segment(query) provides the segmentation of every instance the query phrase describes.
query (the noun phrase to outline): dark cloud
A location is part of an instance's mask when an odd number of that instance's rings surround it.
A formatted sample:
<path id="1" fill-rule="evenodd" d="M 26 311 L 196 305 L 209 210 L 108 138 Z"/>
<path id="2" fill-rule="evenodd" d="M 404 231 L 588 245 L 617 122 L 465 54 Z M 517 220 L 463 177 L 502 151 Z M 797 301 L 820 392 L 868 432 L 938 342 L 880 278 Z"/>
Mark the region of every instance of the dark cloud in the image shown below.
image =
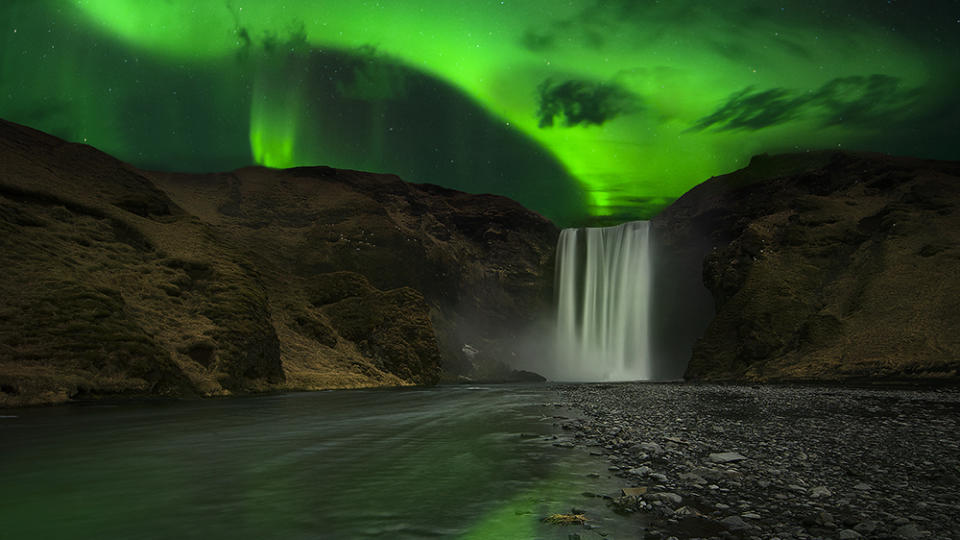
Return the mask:
<path id="1" fill-rule="evenodd" d="M 899 109 L 905 109 L 916 101 L 920 94 L 919 89 L 902 89 L 899 78 L 876 74 L 868 77 L 847 77 L 834 79 L 825 84 L 810 102 L 822 108 L 822 121 L 825 126 L 844 124 L 853 124 L 871 126 L 885 120 L 889 113 L 895 112 Z"/>
<path id="2" fill-rule="evenodd" d="M 817 120 L 825 127 L 843 124 L 865 127 L 879 126 L 891 116 L 901 112 L 906 112 L 918 99 L 920 92 L 918 88 L 904 89 L 899 78 L 881 74 L 833 78 L 815 91 L 805 92 L 782 88 L 755 91 L 753 85 L 734 94 L 717 110 L 695 122 L 689 131 L 700 131 L 711 129 L 718 131 L 745 130 L 757 130 L 788 122 L 800 118 Z"/>
<path id="3" fill-rule="evenodd" d="M 802 40 L 811 33 L 830 33 L 851 38 L 851 44 L 863 29 L 888 31 L 893 39 L 905 39 L 932 47 L 947 55 L 956 55 L 960 50 L 960 33 L 955 30 L 958 13 L 958 1 L 919 2 L 863 0 L 786 0 L 774 3 L 757 0 L 742 2 L 705 2 L 694 0 L 583 0 L 582 7 L 567 17 L 553 20 L 548 17 L 536 20 L 519 41 L 533 52 L 563 46 L 603 49 L 609 42 L 622 49 L 623 41 L 617 37 L 637 40 L 633 45 L 642 45 L 646 40 L 673 39 L 683 33 L 688 41 L 705 40 L 707 44 L 716 45 L 717 36 L 722 41 L 739 41 L 743 45 L 719 44 L 717 52 L 722 55 L 747 60 L 762 46 L 768 45 L 800 59 L 810 59 L 811 51 Z M 790 33 L 774 34 L 765 31 L 772 27 L 792 29 Z M 716 30 L 735 27 L 735 32 Z"/>
<path id="4" fill-rule="evenodd" d="M 759 129 L 788 121 L 794 118 L 802 107 L 806 97 L 795 97 L 793 92 L 781 88 L 777 88 L 755 93 L 752 86 L 744 89 L 730 97 L 726 103 L 712 114 L 697 121 L 692 130 L 698 131 L 712 127 L 718 130 Z"/>
<path id="5" fill-rule="evenodd" d="M 311 50 L 312 46 L 307 42 L 307 34 L 303 22 L 299 25 L 290 29 L 288 35 L 281 35 L 277 33 L 265 32 L 260 44 L 266 53 L 273 53 L 277 52 L 295 54 Z"/>
<path id="6" fill-rule="evenodd" d="M 638 111 L 641 107 L 640 98 L 631 92 L 616 84 L 574 79 L 556 83 L 551 79 L 546 79 L 538 86 L 539 106 L 537 114 L 540 128 L 552 127 L 559 116 L 564 127 L 571 127 L 579 125 L 600 125 L 616 117 Z"/>
<path id="7" fill-rule="evenodd" d="M 225 0 L 225 7 L 230 14 L 234 21 L 234 32 L 237 37 L 239 48 L 237 54 L 238 59 L 245 61 L 248 57 L 251 49 L 253 45 L 253 41 L 247 28 L 240 22 L 239 10 L 235 9 L 231 0 Z"/>
<path id="8" fill-rule="evenodd" d="M 540 31 L 528 30 L 521 36 L 521 45 L 528 50 L 535 52 L 539 52 L 553 49 L 556 43 L 557 35 L 546 31 Z"/>

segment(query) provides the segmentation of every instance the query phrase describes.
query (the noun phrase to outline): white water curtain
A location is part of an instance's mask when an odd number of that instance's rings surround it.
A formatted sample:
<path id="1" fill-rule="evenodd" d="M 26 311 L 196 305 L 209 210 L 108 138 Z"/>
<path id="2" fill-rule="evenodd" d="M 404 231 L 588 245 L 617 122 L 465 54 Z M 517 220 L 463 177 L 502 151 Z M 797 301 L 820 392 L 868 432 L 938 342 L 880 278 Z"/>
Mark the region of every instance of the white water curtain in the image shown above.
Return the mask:
<path id="1" fill-rule="evenodd" d="M 565 381 L 598 381 L 649 380 L 652 374 L 649 343 L 651 271 L 649 221 L 628 222 L 617 227 L 569 229 L 562 230 L 558 244 L 557 265 L 558 321 L 554 369 L 549 375 L 551 379 Z"/>

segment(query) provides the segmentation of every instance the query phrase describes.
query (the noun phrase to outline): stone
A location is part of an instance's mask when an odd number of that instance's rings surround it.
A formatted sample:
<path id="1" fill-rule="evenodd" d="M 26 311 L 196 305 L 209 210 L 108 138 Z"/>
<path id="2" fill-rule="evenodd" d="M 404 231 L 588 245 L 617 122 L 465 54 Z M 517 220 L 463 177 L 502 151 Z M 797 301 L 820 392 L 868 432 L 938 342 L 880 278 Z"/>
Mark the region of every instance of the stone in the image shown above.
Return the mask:
<path id="1" fill-rule="evenodd" d="M 640 466 L 642 467 L 632 468 L 627 471 L 630 474 L 637 476 L 646 476 L 653 473 L 653 469 L 647 466 Z"/>
<path id="2" fill-rule="evenodd" d="M 725 478 L 725 471 L 706 467 L 695 467 L 689 472 L 702 477 L 710 481 L 716 481 L 721 480 Z"/>
<path id="3" fill-rule="evenodd" d="M 679 516 L 701 516 L 702 514 L 696 509 L 689 506 L 682 506 L 677 508 L 674 513 Z"/>
<path id="4" fill-rule="evenodd" d="M 621 488 L 622 495 L 634 497 L 641 496 L 647 493 L 648 489 L 649 488 L 641 486 L 642 487 L 633 487 Z"/>
<path id="5" fill-rule="evenodd" d="M 809 496 L 814 499 L 828 497 L 832 496 L 832 492 L 824 486 L 817 486 L 809 490 Z"/>
<path id="6" fill-rule="evenodd" d="M 721 523 L 727 528 L 733 531 L 742 530 L 751 528 L 751 526 L 747 523 L 739 516 L 729 516 L 721 520 Z"/>
<path id="7" fill-rule="evenodd" d="M 682 473 L 677 476 L 680 480 L 688 484 L 699 485 L 705 484 L 708 482 L 702 477 L 694 473 Z"/>
<path id="8" fill-rule="evenodd" d="M 644 495 L 644 499 L 650 501 L 659 501 L 676 505 L 682 504 L 682 497 L 676 493 L 666 492 L 660 493 L 648 493 Z"/>
<path id="9" fill-rule="evenodd" d="M 908 523 L 897 528 L 894 532 L 894 536 L 908 540 L 913 539 L 927 537 L 929 533 L 920 530 L 916 524 Z"/>
<path id="10" fill-rule="evenodd" d="M 814 522 L 822 526 L 832 528 L 836 526 L 832 514 L 826 511 L 820 510 L 814 518 Z"/>
<path id="11" fill-rule="evenodd" d="M 658 455 L 663 453 L 663 448 L 659 444 L 651 442 L 644 442 L 639 445 L 644 451 L 654 455 Z"/>
<path id="12" fill-rule="evenodd" d="M 849 529 L 843 529 L 837 533 L 837 539 L 840 540 L 856 540 L 854 539 L 863 538 L 861 534 L 853 530 Z"/>
<path id="13" fill-rule="evenodd" d="M 744 456 L 736 452 L 723 452 L 719 453 L 710 453 L 707 460 L 717 464 L 733 463 L 748 459 Z"/>

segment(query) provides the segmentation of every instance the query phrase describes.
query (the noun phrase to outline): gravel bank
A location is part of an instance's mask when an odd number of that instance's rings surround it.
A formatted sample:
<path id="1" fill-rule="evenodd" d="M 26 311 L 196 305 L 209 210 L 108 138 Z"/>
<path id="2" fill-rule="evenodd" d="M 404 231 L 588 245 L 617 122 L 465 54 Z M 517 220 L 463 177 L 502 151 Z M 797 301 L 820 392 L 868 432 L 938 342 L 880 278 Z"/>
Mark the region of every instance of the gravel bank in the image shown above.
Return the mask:
<path id="1" fill-rule="evenodd" d="M 644 515 L 645 538 L 852 539 L 960 538 L 960 389 L 889 390 L 822 387 L 622 384 L 556 385 L 563 406 L 577 411 L 577 417 L 559 421 L 564 435 L 557 445 L 586 446 L 609 459 L 611 473 L 622 478 L 625 490 L 610 499 L 611 511 Z"/>

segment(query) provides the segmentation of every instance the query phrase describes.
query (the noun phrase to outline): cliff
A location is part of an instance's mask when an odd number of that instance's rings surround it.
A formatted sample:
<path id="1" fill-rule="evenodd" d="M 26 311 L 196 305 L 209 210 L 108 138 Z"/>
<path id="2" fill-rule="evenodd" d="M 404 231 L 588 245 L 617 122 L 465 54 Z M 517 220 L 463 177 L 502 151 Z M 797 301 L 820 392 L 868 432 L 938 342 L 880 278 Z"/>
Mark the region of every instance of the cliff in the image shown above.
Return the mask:
<path id="1" fill-rule="evenodd" d="M 716 313 L 695 345 L 686 373 L 688 379 L 718 381 L 882 381 L 956 378 L 960 364 L 960 213 L 960 164 L 862 153 L 820 152 L 804 154 L 756 157 L 746 169 L 712 179 L 691 190 L 653 221 L 664 250 L 679 249 L 677 256 L 702 271 L 702 281 L 711 293 Z"/>
<path id="2" fill-rule="evenodd" d="M 549 309 L 553 251 L 557 231 L 546 219 L 501 196 L 471 195 L 434 186 L 408 184 L 396 177 L 319 167 L 284 170 L 249 168 L 222 174 L 192 175 L 143 172 L 85 145 L 72 144 L 22 126 L 0 120 L 0 255 L 4 267 L 0 294 L 0 406 L 46 403 L 111 395 L 219 395 L 253 391 L 335 388 L 436 383 L 444 368 L 449 375 L 504 371 L 503 362 L 516 353 L 516 339 Z M 466 343 L 485 353 L 489 365 L 475 365 L 460 351 Z"/>

